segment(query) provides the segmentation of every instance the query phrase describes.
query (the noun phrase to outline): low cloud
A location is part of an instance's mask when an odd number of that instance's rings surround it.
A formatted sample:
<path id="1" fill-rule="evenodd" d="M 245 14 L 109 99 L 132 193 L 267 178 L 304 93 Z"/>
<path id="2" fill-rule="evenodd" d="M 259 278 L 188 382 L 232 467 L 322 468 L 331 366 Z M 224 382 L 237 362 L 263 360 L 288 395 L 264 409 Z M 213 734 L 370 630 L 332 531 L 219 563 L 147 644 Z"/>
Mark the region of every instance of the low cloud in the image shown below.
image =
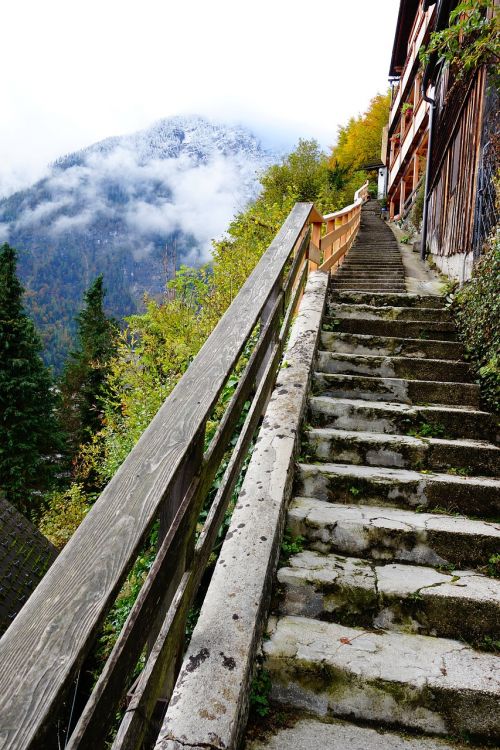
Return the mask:
<path id="1" fill-rule="evenodd" d="M 37 204 L 25 204 L 18 213 L 15 228 L 20 229 L 41 224 L 47 233 L 58 239 L 67 231 L 86 230 L 98 217 L 109 219 L 122 229 L 110 233 L 106 241 L 128 246 L 136 258 L 143 257 L 155 247 L 164 235 L 166 241 L 175 231 L 194 238 L 197 247 L 185 250 L 192 263 L 209 260 L 212 240 L 221 236 L 234 215 L 255 196 L 258 186 L 256 169 L 269 163 L 263 153 L 253 148 L 229 148 L 219 132 L 214 136 L 208 124 L 203 122 L 185 134 L 181 147 L 175 131 L 158 131 L 157 138 L 151 137 L 151 131 L 120 139 L 113 139 L 59 161 L 40 185 L 42 200 Z"/>

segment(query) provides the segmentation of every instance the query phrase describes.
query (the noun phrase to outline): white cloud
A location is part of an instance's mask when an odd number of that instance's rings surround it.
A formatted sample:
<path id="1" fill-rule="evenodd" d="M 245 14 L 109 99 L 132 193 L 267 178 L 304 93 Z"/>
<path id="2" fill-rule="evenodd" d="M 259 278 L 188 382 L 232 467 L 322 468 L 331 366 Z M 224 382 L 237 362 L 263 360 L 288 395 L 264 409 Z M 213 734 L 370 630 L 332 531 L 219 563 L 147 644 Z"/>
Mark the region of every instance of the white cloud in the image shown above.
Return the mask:
<path id="1" fill-rule="evenodd" d="M 81 163 L 65 168 L 59 166 L 54 168 L 43 183 L 43 194 L 52 196 L 32 208 L 27 206 L 17 219 L 16 228 L 36 225 L 41 219 L 52 236 L 59 236 L 66 231 L 85 229 L 98 214 L 124 221 L 131 229 L 126 241 L 136 258 L 143 257 L 152 250 L 160 235 L 168 236 L 177 231 L 193 237 L 197 246 L 182 259 L 194 262 L 209 260 L 212 240 L 221 236 L 235 213 L 243 208 L 256 191 L 257 184 L 256 169 L 258 165 L 253 154 L 253 141 L 247 141 L 244 150 L 222 152 L 214 145 L 221 134 L 207 123 L 198 121 L 186 125 L 186 141 L 190 140 L 193 151 L 182 151 L 177 158 L 159 158 L 172 135 L 172 126 L 160 123 L 151 131 L 106 144 L 83 155 Z M 201 161 L 196 147 L 206 148 L 207 159 Z M 241 136 L 230 131 L 223 136 L 229 139 Z M 122 235 L 116 240 L 122 246 L 125 240 Z M 124 205 L 114 202 L 118 194 Z M 109 237 L 104 240 L 113 243 L 113 238 Z"/>
<path id="2" fill-rule="evenodd" d="M 245 122 L 281 146 L 289 147 L 300 137 L 316 136 L 325 146 L 334 140 L 338 124 L 365 109 L 371 96 L 385 88 L 399 2 L 395 0 L 361 0 L 355 5 L 334 0 L 316 0 L 308 18 L 287 0 L 256 0 L 250 5 L 227 0 L 172 2 L 145 0 L 139 6 L 136 0 L 92 0 L 70 3 L 65 0 L 28 0 L 1 4 L 0 26 L 8 30 L 2 41 L 3 59 L 16 62 L 3 68 L 0 80 L 0 191 L 30 183 L 29 175 L 37 175 L 47 162 L 110 135 L 135 130 L 159 118 L 193 112 L 230 121 Z"/>
<path id="3" fill-rule="evenodd" d="M 47 218 L 50 214 L 55 212 L 72 204 L 72 198 L 68 196 L 52 201 L 46 201 L 39 203 L 34 209 L 27 208 L 23 211 L 16 223 L 19 226 L 26 226 L 39 223 L 41 219 Z"/>
<path id="4" fill-rule="evenodd" d="M 73 216 L 61 216 L 51 225 L 51 232 L 54 234 L 58 234 L 75 229 L 81 229 L 86 226 L 92 221 L 94 214 L 92 210 L 87 209 Z"/>

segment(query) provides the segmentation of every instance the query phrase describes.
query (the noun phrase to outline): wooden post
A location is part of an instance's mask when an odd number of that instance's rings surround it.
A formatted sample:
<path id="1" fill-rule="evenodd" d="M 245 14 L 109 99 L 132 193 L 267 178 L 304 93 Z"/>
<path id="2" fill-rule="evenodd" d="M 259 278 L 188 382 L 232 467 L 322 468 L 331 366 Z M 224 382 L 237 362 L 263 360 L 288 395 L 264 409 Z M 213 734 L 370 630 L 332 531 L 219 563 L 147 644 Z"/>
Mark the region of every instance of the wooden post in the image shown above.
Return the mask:
<path id="1" fill-rule="evenodd" d="M 162 505 L 159 516 L 158 548 L 160 547 L 167 534 L 185 495 L 191 483 L 200 470 L 203 459 L 205 432 L 204 424 L 192 443 L 190 451 L 179 471 L 171 491 Z M 190 566 L 194 550 L 195 541 L 194 534 L 186 539 L 178 558 L 176 569 L 172 573 L 172 577 L 164 596 L 158 607 L 158 614 L 151 626 L 147 647 L 148 654 L 153 646 L 174 596 L 184 573 Z M 178 649 L 176 662 L 171 665 L 163 690 L 162 696 L 170 696 L 182 659 L 184 647 L 180 641 Z"/>
<path id="2" fill-rule="evenodd" d="M 414 191 L 418 183 L 419 176 L 418 161 L 418 153 L 415 153 L 415 154 L 413 158 L 413 168 L 412 187 L 412 191 Z"/>
<path id="3" fill-rule="evenodd" d="M 311 242 L 312 250 L 320 247 L 322 224 L 322 222 L 312 222 Z M 309 273 L 318 269 L 320 263 L 320 259 L 314 260 L 310 258 L 308 263 L 308 267 Z"/>
<path id="4" fill-rule="evenodd" d="M 404 206 L 406 195 L 406 186 L 403 178 L 403 180 L 401 181 L 400 188 L 399 213 L 400 216 L 402 216 L 404 210 Z"/>

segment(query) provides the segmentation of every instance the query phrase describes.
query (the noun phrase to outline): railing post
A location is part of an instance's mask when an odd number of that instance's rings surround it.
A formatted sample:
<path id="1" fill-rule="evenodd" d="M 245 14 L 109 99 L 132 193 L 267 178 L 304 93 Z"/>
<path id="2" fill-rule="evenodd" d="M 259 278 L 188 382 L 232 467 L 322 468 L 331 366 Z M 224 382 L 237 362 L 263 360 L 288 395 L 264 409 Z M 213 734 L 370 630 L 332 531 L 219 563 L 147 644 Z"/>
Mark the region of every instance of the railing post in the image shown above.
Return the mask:
<path id="1" fill-rule="evenodd" d="M 318 269 L 321 261 L 321 256 L 320 247 L 322 226 L 323 222 L 313 221 L 312 223 L 311 240 L 308 258 L 309 256 L 308 267 L 309 273 Z"/>
<path id="2" fill-rule="evenodd" d="M 179 471 L 172 488 L 167 497 L 162 504 L 159 515 L 158 548 L 160 548 L 169 530 L 189 487 L 201 469 L 204 451 L 205 425 L 202 426 L 192 443 L 189 453 L 186 457 Z M 161 601 L 158 606 L 158 613 L 151 627 L 147 644 L 147 652 L 151 651 L 167 612 L 174 597 L 184 572 L 188 569 L 192 559 L 195 543 L 194 532 L 187 536 L 183 547 L 178 556 L 176 566 L 172 571 L 169 584 Z M 183 652 L 183 640 L 179 644 L 176 663 L 172 664 L 163 688 L 162 697 L 170 696 L 177 674 Z"/>

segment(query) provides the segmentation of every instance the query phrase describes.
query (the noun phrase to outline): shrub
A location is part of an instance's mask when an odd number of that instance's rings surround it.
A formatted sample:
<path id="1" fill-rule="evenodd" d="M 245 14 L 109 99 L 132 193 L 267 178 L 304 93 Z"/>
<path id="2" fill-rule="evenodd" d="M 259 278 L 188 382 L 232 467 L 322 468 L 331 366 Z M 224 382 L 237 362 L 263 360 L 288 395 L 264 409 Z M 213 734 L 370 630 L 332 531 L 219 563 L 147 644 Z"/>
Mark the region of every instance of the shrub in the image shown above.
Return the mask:
<path id="1" fill-rule="evenodd" d="M 497 229 L 485 246 L 483 255 L 475 267 L 472 278 L 455 296 L 452 306 L 458 328 L 469 359 L 477 374 L 481 386 L 483 400 L 487 406 L 497 412 L 500 411 L 500 228 Z"/>
<path id="2" fill-rule="evenodd" d="M 62 549 L 69 540 L 80 524 L 90 507 L 89 498 L 85 495 L 82 484 L 74 484 L 64 492 L 54 492 L 49 499 L 48 508 L 42 516 L 39 526 L 41 531 L 58 549 Z"/>

